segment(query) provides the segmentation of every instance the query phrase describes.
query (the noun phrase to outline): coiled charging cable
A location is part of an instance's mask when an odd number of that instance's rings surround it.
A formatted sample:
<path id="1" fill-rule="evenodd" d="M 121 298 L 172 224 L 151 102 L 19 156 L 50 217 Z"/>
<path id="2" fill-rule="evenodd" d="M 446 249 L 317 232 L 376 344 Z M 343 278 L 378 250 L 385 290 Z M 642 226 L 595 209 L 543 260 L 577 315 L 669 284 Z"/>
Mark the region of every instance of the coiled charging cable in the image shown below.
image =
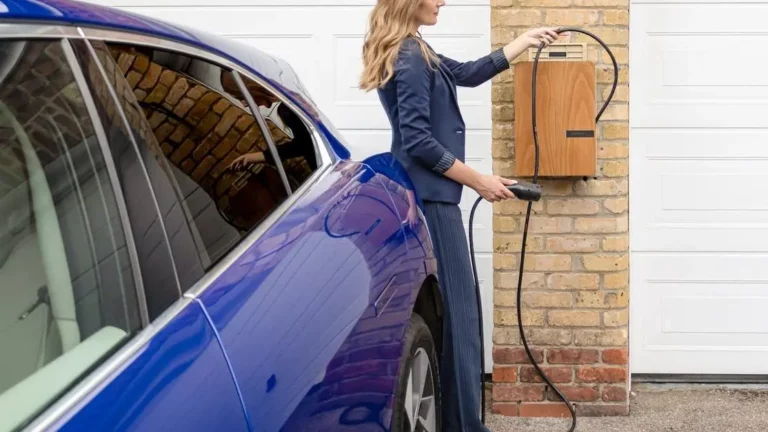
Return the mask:
<path id="1" fill-rule="evenodd" d="M 544 47 L 543 42 L 538 48 L 533 64 L 532 79 L 532 114 L 533 136 L 535 152 L 535 162 L 532 183 L 519 182 L 508 187 L 518 198 L 528 201 L 522 237 L 517 294 L 517 317 L 520 336 L 528 358 L 538 374 L 544 381 L 548 387 L 552 389 L 567 406 L 571 414 L 572 421 L 569 432 L 574 432 L 576 425 L 576 413 L 572 404 L 567 398 L 550 380 L 536 362 L 529 348 L 522 323 L 521 310 L 521 300 L 522 282 L 524 271 L 526 244 L 529 224 L 533 201 L 538 201 L 541 195 L 541 189 L 538 184 L 539 158 L 539 149 L 536 114 L 536 97 L 537 69 L 541 52 Z M 486 402 L 485 397 L 485 356 L 482 305 L 479 282 L 475 258 L 473 235 L 473 221 L 476 207 L 484 198 L 478 197 L 471 210 L 469 220 L 469 238 L 471 259 L 477 296 L 481 351 L 481 374 L 482 422 L 485 423 Z M 596 40 L 606 51 L 610 57 L 613 64 L 614 78 L 611 90 L 602 107 L 596 116 L 595 121 L 597 123 L 614 95 L 618 80 L 619 68 L 613 53 L 601 39 L 592 33 L 580 28 L 562 27 L 556 30 L 557 33 L 570 32 L 582 33 Z"/>

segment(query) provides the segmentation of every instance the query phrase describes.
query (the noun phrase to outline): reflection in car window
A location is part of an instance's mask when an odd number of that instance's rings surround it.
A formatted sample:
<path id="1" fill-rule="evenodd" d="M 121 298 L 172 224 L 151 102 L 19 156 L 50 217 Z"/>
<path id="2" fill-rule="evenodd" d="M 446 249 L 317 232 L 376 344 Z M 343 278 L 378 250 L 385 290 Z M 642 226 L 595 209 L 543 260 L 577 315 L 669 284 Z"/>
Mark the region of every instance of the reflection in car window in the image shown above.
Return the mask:
<path id="1" fill-rule="evenodd" d="M 90 54 L 85 41 L 73 39 L 72 44 L 92 95 L 103 126 L 105 130 L 110 149 L 125 200 L 141 268 L 144 290 L 150 319 L 155 319 L 181 296 L 170 248 L 166 236 L 168 230 L 174 227 L 169 221 L 173 216 L 167 206 L 160 206 L 165 211 L 162 220 L 152 197 L 154 193 L 164 190 L 159 187 L 152 189 L 146 175 L 156 176 L 159 169 L 152 146 L 141 145 L 141 129 L 129 131 L 121 115 L 120 110 L 97 63 Z M 137 145 L 134 145 L 133 137 L 137 137 Z M 189 265 L 187 271 L 195 268 Z M 187 272 L 179 272 L 182 276 Z"/>
<path id="2" fill-rule="evenodd" d="M 252 98 L 257 105 L 269 128 L 273 139 L 278 149 L 278 153 L 283 164 L 292 181 L 291 185 L 294 190 L 305 182 L 318 167 L 319 159 L 311 132 L 296 112 L 279 100 L 260 84 L 250 78 L 242 76 L 243 81 Z"/>
<path id="3" fill-rule="evenodd" d="M 0 213 L 0 346 L 4 347 L 0 352 L 0 430 L 13 429 L 24 424 L 56 399 L 91 368 L 139 329 L 141 321 L 132 268 L 115 196 L 95 132 L 72 72 L 67 63 L 61 41 L 1 41 L 0 47 Z"/>
<path id="4" fill-rule="evenodd" d="M 229 71 L 207 61 L 172 52 L 110 43 L 108 49 L 124 80 L 132 91 L 132 95 L 127 95 L 140 109 L 169 168 L 168 174 L 173 180 L 202 255 L 203 264 L 207 267 L 216 262 L 288 198 L 276 163 L 270 159 L 266 138 Z M 241 156 L 255 152 L 268 157 L 244 164 Z M 174 256 L 185 253 L 184 248 L 173 246 Z M 274 125 L 274 134 L 281 133 Z"/>

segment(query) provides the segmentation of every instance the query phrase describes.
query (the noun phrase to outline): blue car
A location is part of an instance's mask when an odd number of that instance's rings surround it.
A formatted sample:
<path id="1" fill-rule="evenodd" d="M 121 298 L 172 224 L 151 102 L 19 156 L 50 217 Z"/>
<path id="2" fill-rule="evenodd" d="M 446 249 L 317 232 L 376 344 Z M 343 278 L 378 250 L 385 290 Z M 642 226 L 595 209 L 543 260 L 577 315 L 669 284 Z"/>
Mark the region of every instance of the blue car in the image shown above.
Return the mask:
<path id="1" fill-rule="evenodd" d="M 353 161 L 341 137 L 314 103 L 289 65 L 281 60 L 231 40 L 113 9 L 64 0 L 13 0 L 0 3 L 0 300 L 0 430 L 125 431 L 440 431 L 438 366 L 443 310 L 433 251 L 418 199 L 406 174 L 389 153 Z"/>

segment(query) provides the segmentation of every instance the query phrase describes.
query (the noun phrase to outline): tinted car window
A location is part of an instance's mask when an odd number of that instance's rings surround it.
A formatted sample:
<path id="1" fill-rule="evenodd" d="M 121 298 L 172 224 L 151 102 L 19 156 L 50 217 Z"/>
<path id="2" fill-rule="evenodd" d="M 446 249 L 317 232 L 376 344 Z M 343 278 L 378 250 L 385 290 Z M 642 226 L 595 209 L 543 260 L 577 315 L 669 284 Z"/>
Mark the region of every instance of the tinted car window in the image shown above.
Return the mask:
<path id="1" fill-rule="evenodd" d="M 112 94 L 124 94 L 127 90 L 107 72 L 103 75 L 99 64 L 91 54 L 85 41 L 75 39 L 72 43 L 95 102 L 109 145 L 125 200 L 139 258 L 150 319 L 156 318 L 179 298 L 181 294 L 166 233 L 175 228 L 173 210 L 166 205 L 159 207 L 166 211 L 161 218 L 154 197 L 156 192 L 158 198 L 165 196 L 162 187 L 151 188 L 147 176 L 161 177 L 157 158 L 160 149 L 145 137 L 153 135 L 141 129 L 141 124 L 135 121 L 136 115 L 129 117 L 130 110 L 125 110 L 126 118 L 135 118 L 127 124 Z"/>
<path id="2" fill-rule="evenodd" d="M 109 51 L 132 93 L 129 97 L 137 103 L 159 146 L 158 155 L 163 157 L 169 168 L 166 172 L 176 188 L 202 253 L 205 267 L 218 261 L 250 231 L 268 216 L 288 197 L 276 164 L 271 161 L 244 166 L 233 165 L 243 154 L 267 151 L 267 141 L 257 120 L 251 112 L 230 71 L 207 61 L 172 52 L 110 43 Z M 174 254 L 182 254 L 182 250 L 174 245 Z"/>
<path id="3" fill-rule="evenodd" d="M 61 41 L 1 41 L 0 56 L 3 60 L 0 72 L 0 248 L 0 428 L 0 430 L 14 429 L 42 410 L 92 367 L 140 328 L 140 308 L 125 234 L 111 181 L 94 127 L 73 74 L 67 62 Z"/>
<path id="4" fill-rule="evenodd" d="M 258 107 L 268 127 L 292 188 L 294 190 L 301 186 L 318 167 L 319 161 L 311 131 L 294 110 L 257 82 L 245 76 L 240 75 L 254 102 Z M 266 154 L 251 153 L 251 157 L 260 159 L 270 155 Z"/>

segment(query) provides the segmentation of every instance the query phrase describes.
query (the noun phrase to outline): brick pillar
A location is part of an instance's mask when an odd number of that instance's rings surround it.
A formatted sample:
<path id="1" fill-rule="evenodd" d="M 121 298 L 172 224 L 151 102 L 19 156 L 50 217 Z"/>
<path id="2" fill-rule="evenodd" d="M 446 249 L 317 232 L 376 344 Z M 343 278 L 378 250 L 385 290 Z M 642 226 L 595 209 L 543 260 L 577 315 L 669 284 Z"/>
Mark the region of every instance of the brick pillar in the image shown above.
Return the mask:
<path id="1" fill-rule="evenodd" d="M 620 81 L 613 99 L 598 125 L 598 174 L 595 178 L 543 181 L 545 198 L 535 204 L 529 231 L 522 302 L 526 336 L 539 362 L 554 382 L 577 407 L 579 415 L 624 415 L 628 413 L 627 369 L 628 321 L 628 0 L 492 0 L 492 43 L 494 48 L 502 46 L 526 29 L 542 26 L 570 25 L 582 27 L 595 33 L 609 45 L 621 68 Z M 537 416 L 569 415 L 567 409 L 551 390 L 547 391 L 528 362 L 520 342 L 516 313 L 517 274 L 525 207 L 523 202 L 511 201 L 494 206 L 494 341 L 493 411 L 504 415 Z M 498 175 L 514 177 L 514 74 L 510 70 L 493 81 L 493 170 Z M 571 41 L 589 43 L 589 60 L 595 62 L 598 85 L 598 105 L 609 92 L 613 76 L 612 64 L 600 45 L 584 35 L 574 34 Z M 518 60 L 528 60 L 527 52 Z"/>

